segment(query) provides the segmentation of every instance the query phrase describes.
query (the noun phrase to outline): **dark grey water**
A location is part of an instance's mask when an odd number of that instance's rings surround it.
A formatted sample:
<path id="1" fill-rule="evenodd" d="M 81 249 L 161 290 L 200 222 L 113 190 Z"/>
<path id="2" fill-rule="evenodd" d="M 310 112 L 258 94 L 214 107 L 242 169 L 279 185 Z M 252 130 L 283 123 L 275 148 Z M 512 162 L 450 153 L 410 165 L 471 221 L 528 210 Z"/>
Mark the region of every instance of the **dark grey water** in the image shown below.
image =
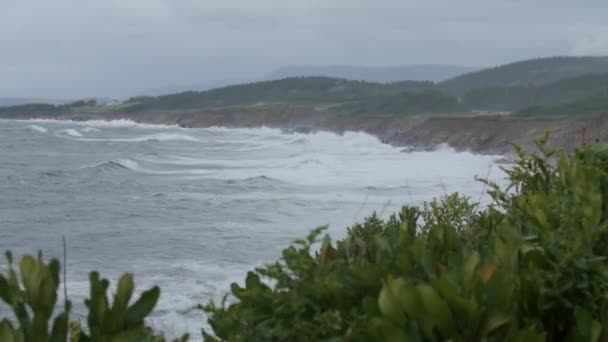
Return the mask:
<path id="1" fill-rule="evenodd" d="M 460 191 L 477 198 L 484 189 L 474 179 L 475 175 L 486 176 L 495 158 L 451 151 L 445 148 L 435 152 L 400 153 L 399 149 L 382 144 L 375 138 L 362 133 L 348 133 L 343 136 L 327 133 L 305 134 L 286 134 L 270 129 L 184 129 L 175 127 L 138 125 L 128 121 L 96 122 L 0 121 L 0 250 L 11 249 L 17 254 L 43 251 L 46 256 L 61 256 L 63 234 L 68 240 L 68 290 L 75 304 L 81 303 L 88 290 L 88 271 L 95 269 L 114 283 L 122 272 L 134 272 L 139 289 L 158 283 L 163 290 L 158 310 L 152 320 L 153 326 L 174 333 L 190 331 L 198 335 L 204 319 L 200 312 L 185 312 L 192 306 L 222 296 L 231 282 L 241 280 L 248 269 L 274 259 L 293 240 L 305 236 L 310 229 L 329 223 L 333 237 L 343 236 L 346 226 L 376 210 L 386 215 L 404 204 L 417 203 L 447 192 Z M 491 174 L 499 174 L 495 166 Z"/>

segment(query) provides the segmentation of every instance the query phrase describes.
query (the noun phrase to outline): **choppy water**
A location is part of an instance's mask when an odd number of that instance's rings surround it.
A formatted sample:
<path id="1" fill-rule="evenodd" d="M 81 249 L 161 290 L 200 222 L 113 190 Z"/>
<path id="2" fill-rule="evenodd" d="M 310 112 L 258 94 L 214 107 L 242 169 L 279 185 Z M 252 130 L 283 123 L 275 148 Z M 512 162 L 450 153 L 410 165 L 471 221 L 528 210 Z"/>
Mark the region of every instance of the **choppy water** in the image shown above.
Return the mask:
<path id="1" fill-rule="evenodd" d="M 81 303 L 88 289 L 88 271 L 95 269 L 114 283 L 121 272 L 134 272 L 139 289 L 156 284 L 162 287 L 161 301 L 152 322 L 154 327 L 173 333 L 189 331 L 198 336 L 205 317 L 199 312 L 187 312 L 194 305 L 222 296 L 231 282 L 241 280 L 247 270 L 276 258 L 291 241 L 305 236 L 310 229 L 329 223 L 333 237 L 343 236 L 345 227 L 375 211 L 388 215 L 404 204 L 418 203 L 447 192 L 459 191 L 478 198 L 484 187 L 473 176 L 499 175 L 493 157 L 454 152 L 448 149 L 431 152 L 400 153 L 400 149 L 382 144 L 374 137 L 361 133 L 347 133 L 342 136 L 329 133 L 285 134 L 273 129 L 186 129 L 164 126 L 140 125 L 127 121 L 101 122 L 0 121 L 0 250 L 11 249 L 16 253 L 34 253 L 40 249 L 47 256 L 62 255 L 61 236 L 66 235 L 68 242 L 68 291 L 75 305 Z"/>

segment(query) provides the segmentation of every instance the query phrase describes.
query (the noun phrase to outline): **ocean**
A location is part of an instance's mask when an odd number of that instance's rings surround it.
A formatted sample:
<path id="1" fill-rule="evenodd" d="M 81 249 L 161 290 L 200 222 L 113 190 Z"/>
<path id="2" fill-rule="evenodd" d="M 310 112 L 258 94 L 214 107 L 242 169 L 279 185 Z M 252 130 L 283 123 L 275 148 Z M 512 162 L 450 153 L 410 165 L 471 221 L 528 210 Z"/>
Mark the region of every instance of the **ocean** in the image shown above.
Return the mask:
<path id="1" fill-rule="evenodd" d="M 88 292 L 88 271 L 96 270 L 109 279 L 113 288 L 122 272 L 134 272 L 137 287 L 140 291 L 155 284 L 162 287 L 161 301 L 149 323 L 156 329 L 164 330 L 171 336 L 188 331 L 198 338 L 206 320 L 202 312 L 191 308 L 223 297 L 232 282 L 241 282 L 249 269 L 274 260 L 293 240 L 304 237 L 312 229 L 325 224 L 332 238 L 343 238 L 347 227 L 376 211 L 385 217 L 407 204 L 420 204 L 435 197 L 456 191 L 469 195 L 475 200 L 487 201 L 484 185 L 475 180 L 475 176 L 500 180 L 503 175 L 496 164 L 498 156 L 483 156 L 465 152 L 457 153 L 447 147 L 439 147 L 436 151 L 403 153 L 402 149 L 383 144 L 375 137 L 353 131 L 342 135 L 322 132 L 308 134 L 286 133 L 270 128 L 233 129 L 216 127 L 199 129 L 139 124 L 126 120 L 77 122 L 44 120 L 6 121 L 0 123 L 0 250 L 10 249 L 17 255 L 42 251 L 46 257 L 62 257 L 62 236 L 67 239 L 67 288 L 76 316 L 85 321 L 82 303 Z M 2 259 L 0 269 L 5 269 L 7 263 Z M 7 313 L 0 302 L 0 313 Z"/>

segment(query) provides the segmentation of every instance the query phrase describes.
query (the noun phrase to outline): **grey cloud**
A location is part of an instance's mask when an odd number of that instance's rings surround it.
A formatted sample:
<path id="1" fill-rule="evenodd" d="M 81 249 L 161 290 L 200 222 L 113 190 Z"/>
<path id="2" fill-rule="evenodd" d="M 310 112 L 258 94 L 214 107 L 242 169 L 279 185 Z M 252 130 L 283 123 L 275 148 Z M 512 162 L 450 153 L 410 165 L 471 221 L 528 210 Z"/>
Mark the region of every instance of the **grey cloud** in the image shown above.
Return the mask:
<path id="1" fill-rule="evenodd" d="M 23 0 L 0 0 L 0 97 L 29 96 L 65 97 L 100 96 L 127 97 L 146 89 L 230 79 L 259 79 L 275 68 L 295 64 L 386 66 L 425 63 L 457 64 L 486 66 L 539 56 L 579 54 L 608 54 L 608 29 L 604 23 L 607 11 L 602 0 L 580 2 L 556 0 L 432 0 L 422 1 L 400 0 L 232 0 L 63 0 L 45 1 Z"/>

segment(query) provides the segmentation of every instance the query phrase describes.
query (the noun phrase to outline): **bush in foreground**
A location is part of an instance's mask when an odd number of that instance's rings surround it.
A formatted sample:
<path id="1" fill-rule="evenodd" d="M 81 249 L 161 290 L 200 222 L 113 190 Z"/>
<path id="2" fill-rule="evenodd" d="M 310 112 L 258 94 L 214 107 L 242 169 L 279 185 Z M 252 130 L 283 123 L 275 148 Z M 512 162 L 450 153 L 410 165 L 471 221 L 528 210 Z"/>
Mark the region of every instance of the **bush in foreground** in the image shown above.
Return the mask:
<path id="1" fill-rule="evenodd" d="M 132 275 L 126 274 L 120 277 L 112 303 L 108 300 L 107 293 L 109 285 L 108 279 L 100 279 L 98 272 L 90 272 L 90 296 L 85 302 L 88 312 L 87 322 L 88 332 L 81 330 L 79 321 L 69 322 L 71 303 L 66 299 L 63 309 L 56 308 L 58 292 L 60 284 L 60 264 L 55 258 L 46 264 L 40 254 L 37 258 L 27 255 L 22 258 L 19 267 L 19 276 L 12 264 L 12 255 L 8 251 L 6 255 L 9 267 L 6 275 L 0 274 L 0 298 L 13 311 L 16 325 L 5 318 L 0 321 L 0 342 L 45 341 L 61 342 L 66 341 L 104 341 L 140 341 L 161 342 L 165 339 L 144 325 L 144 320 L 152 311 L 160 296 L 160 289 L 155 287 L 143 292 L 137 300 L 130 305 L 134 289 L 134 281 Z M 53 317 L 55 309 L 61 311 Z M 187 340 L 186 335 L 181 340 Z"/>
<path id="2" fill-rule="evenodd" d="M 570 154 L 545 147 L 546 138 L 537 143 L 541 154 L 533 154 L 517 149 L 519 160 L 506 172 L 511 183 L 506 190 L 487 182 L 493 203 L 485 209 L 456 193 L 417 207 L 406 207 L 385 221 L 374 215 L 348 229 L 347 238 L 334 243 L 318 229 L 285 250 L 278 261 L 248 273 L 243 287 L 233 283 L 230 296 L 221 303 L 211 303 L 204 307 L 212 331 L 202 332 L 206 341 L 445 341 L 608 341 L 608 148 L 602 145 L 587 145 Z M 0 341 L 66 341 L 71 332 L 73 341 L 158 341 L 163 339 L 146 327 L 144 321 L 158 300 L 159 290 L 154 287 L 129 306 L 134 280 L 128 275 L 121 278 L 112 305 L 107 298 L 108 282 L 92 272 L 87 329 L 68 329 L 70 307 L 68 301 L 59 314 L 53 315 L 59 284 L 59 264 L 55 259 L 49 263 L 25 256 L 20 265 L 21 283 L 11 265 L 6 276 L 0 276 L 0 298 L 13 309 L 17 320 L 0 322 Z"/>
<path id="3" fill-rule="evenodd" d="M 467 198 L 453 195 L 432 202 L 420 208 L 408 207 L 386 220 L 373 216 L 349 229 L 347 238 L 334 244 L 327 236 L 320 240 L 321 230 L 316 230 L 306 239 L 285 250 L 279 262 L 249 272 L 243 287 L 233 284 L 231 291 L 236 300 L 206 306 L 212 331 L 205 335 L 206 340 L 255 341 L 307 341 L 322 340 L 381 341 L 596 341 L 608 339 L 608 150 L 601 145 L 585 146 L 571 154 L 546 148 L 544 139 L 538 143 L 540 154 L 531 154 L 518 149 L 519 159 L 507 172 L 511 184 L 506 190 L 488 182 L 493 204 L 481 210 Z M 313 252 L 314 242 L 322 242 L 318 252 Z"/>

